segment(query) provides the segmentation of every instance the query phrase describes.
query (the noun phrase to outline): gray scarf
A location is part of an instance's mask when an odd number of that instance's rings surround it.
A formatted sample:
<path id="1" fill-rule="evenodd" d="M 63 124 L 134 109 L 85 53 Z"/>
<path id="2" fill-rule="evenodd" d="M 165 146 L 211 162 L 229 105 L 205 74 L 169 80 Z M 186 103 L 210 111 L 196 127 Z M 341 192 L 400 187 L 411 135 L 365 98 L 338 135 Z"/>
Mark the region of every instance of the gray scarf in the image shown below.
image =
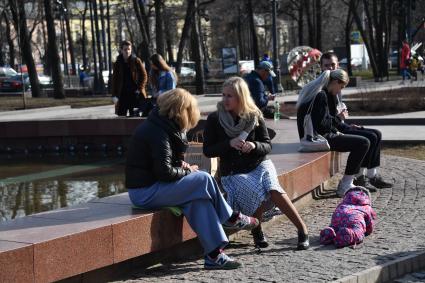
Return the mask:
<path id="1" fill-rule="evenodd" d="M 229 112 L 225 110 L 222 102 L 219 102 L 217 105 L 219 121 L 225 132 L 229 137 L 234 138 L 239 136 L 243 132 L 250 133 L 258 123 L 258 119 L 255 114 L 250 114 L 248 118 L 240 118 L 237 124 L 235 126 L 235 121 Z"/>

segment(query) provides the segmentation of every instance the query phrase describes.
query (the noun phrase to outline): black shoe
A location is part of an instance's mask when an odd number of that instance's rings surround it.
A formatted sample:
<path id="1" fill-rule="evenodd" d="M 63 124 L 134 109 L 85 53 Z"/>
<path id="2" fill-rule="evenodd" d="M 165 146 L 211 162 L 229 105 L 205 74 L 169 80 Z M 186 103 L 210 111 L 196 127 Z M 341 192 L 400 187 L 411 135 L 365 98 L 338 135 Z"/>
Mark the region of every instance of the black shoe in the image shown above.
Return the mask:
<path id="1" fill-rule="evenodd" d="M 260 226 L 257 227 L 251 230 L 251 232 L 253 236 L 255 247 L 260 248 L 267 248 L 269 245 L 265 236 Z"/>
<path id="2" fill-rule="evenodd" d="M 297 250 L 306 250 L 308 249 L 310 245 L 309 244 L 309 238 L 308 234 L 303 233 L 305 232 L 299 231 L 298 234 L 298 239 Z"/>
<path id="3" fill-rule="evenodd" d="M 377 188 L 381 189 L 384 188 L 392 188 L 393 185 L 391 183 L 384 181 L 382 177 L 379 175 L 375 175 L 375 177 L 369 179 L 370 184 L 371 184 Z"/>
<path id="4" fill-rule="evenodd" d="M 357 186 L 361 186 L 366 188 L 367 189 L 371 192 L 376 192 L 377 190 L 377 188 L 373 185 L 370 183 L 369 178 L 368 178 L 364 175 L 360 175 L 362 176 L 357 177 L 353 180 L 353 184 Z"/>

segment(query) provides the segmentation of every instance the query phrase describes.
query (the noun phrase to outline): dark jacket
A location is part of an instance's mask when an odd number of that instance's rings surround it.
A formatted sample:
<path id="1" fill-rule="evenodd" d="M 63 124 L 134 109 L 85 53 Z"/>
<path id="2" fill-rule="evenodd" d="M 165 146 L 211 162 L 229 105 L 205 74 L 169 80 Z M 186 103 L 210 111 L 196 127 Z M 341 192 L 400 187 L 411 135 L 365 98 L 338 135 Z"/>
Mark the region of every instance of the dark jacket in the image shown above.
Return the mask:
<path id="1" fill-rule="evenodd" d="M 324 89 L 318 93 L 315 99 L 313 107 L 311 114 L 314 130 L 319 134 L 325 137 L 332 136 L 338 132 L 342 132 L 350 127 L 342 122 L 340 118 L 335 115 L 337 114 L 336 105 L 337 105 L 336 96 L 329 93 Z M 298 132 L 301 139 L 304 135 L 304 129 L 303 125 L 305 116 L 310 105 L 311 101 L 300 105 L 297 111 L 297 120 Z"/>
<path id="2" fill-rule="evenodd" d="M 129 63 L 131 78 L 136 86 L 136 90 L 139 91 L 141 96 L 145 98 L 147 97 L 146 91 L 147 77 L 147 73 L 143 65 L 142 61 L 138 58 L 133 55 L 129 59 Z M 119 55 L 116 61 L 113 66 L 113 72 L 112 77 L 111 90 L 112 96 L 120 97 L 122 91 L 124 79 L 124 69 L 123 71 L 124 61 L 122 55 Z"/>
<path id="3" fill-rule="evenodd" d="M 267 106 L 268 102 L 268 98 L 265 92 L 265 85 L 258 73 L 254 70 L 255 71 L 252 71 L 247 75 L 244 78 L 248 85 L 251 95 L 255 102 L 255 103 L 259 109 L 262 109 Z"/>
<path id="4" fill-rule="evenodd" d="M 255 143 L 256 147 L 249 153 L 242 153 L 230 146 L 230 142 L 231 138 L 227 135 L 221 125 L 220 125 L 217 112 L 213 112 L 208 116 L 204 132 L 203 152 L 208 157 L 220 157 L 220 172 L 222 176 L 225 176 L 234 174 L 247 173 L 253 170 L 263 161 L 267 159 L 266 155 L 271 152 L 272 147 L 271 142 L 264 120 L 260 120 L 259 125 L 250 132 L 246 140 Z"/>
<path id="5" fill-rule="evenodd" d="M 150 114 L 147 120 L 137 127 L 130 141 L 127 156 L 125 175 L 127 188 L 140 188 L 150 186 L 159 181 L 164 182 L 171 182 L 176 181 L 189 174 L 190 170 L 181 168 L 184 153 L 188 145 L 186 137 L 178 128 L 177 124 L 173 121 L 164 116 L 160 116 L 156 108 Z"/>

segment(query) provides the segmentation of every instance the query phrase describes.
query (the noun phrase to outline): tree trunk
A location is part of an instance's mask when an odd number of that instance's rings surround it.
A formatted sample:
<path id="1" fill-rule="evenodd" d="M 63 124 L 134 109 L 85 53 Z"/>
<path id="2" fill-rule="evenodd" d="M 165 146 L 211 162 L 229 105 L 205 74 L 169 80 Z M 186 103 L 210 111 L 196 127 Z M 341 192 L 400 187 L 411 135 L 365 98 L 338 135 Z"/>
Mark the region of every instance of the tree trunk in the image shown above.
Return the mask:
<path id="1" fill-rule="evenodd" d="M 112 63 L 112 59 L 111 40 L 111 34 L 110 15 L 110 0 L 106 0 L 107 2 L 107 20 L 108 38 L 108 72 L 109 70 L 108 82 L 112 82 L 111 81 Z M 108 84 L 108 89 L 110 89 L 111 84 L 109 83 Z"/>
<path id="2" fill-rule="evenodd" d="M 6 37 L 9 49 L 9 64 L 13 69 L 15 65 L 15 52 L 14 45 L 11 33 L 10 24 L 9 18 L 8 17 L 5 11 L 3 13 L 4 20 L 5 18 L 6 32 Z"/>
<path id="3" fill-rule="evenodd" d="M 313 24 L 311 9 L 311 5 L 307 5 L 305 11 L 307 20 L 308 34 L 308 42 L 309 46 L 314 47 L 315 45 L 315 37 L 316 39 L 315 33 L 314 22 Z"/>
<path id="4" fill-rule="evenodd" d="M 127 12 L 123 6 L 122 11 L 123 16 L 124 14 L 124 21 L 127 28 L 129 34 L 130 40 L 133 44 L 135 44 L 133 32 L 130 24 L 128 20 L 128 17 Z"/>
<path id="5" fill-rule="evenodd" d="M 302 0 L 300 4 L 299 5 L 297 18 L 298 30 L 298 45 L 301 46 L 304 44 L 304 37 L 303 39 L 304 31 L 304 6 L 306 5 L 306 1 L 304 0 Z"/>
<path id="6" fill-rule="evenodd" d="M 34 61 L 32 54 L 31 41 L 29 37 L 29 33 L 26 22 L 26 17 L 24 4 L 24 0 L 18 0 L 17 8 L 13 0 L 9 0 L 10 7 L 12 12 L 13 18 L 16 24 L 19 28 L 20 38 L 20 43 L 22 55 L 23 60 L 26 65 L 28 69 L 28 73 L 30 81 L 31 87 L 32 97 L 40 97 L 41 93 L 39 85 L 39 82 Z"/>
<path id="7" fill-rule="evenodd" d="M 254 14 L 252 4 L 252 0 L 247 0 L 247 11 L 249 19 L 250 30 L 252 41 L 252 48 L 254 60 L 255 65 L 256 67 L 259 63 L 259 57 L 258 40 L 255 23 L 254 18 Z"/>
<path id="8" fill-rule="evenodd" d="M 91 31 L 92 39 L 91 37 L 92 43 L 92 53 L 94 69 L 94 88 L 96 89 L 99 84 L 99 80 L 98 82 L 99 77 L 97 63 L 96 48 L 96 44 L 95 27 L 93 12 L 93 2 L 90 0 L 89 5 L 90 13 Z"/>
<path id="9" fill-rule="evenodd" d="M 108 68 L 108 57 L 107 46 L 106 35 L 105 20 L 104 11 L 103 0 L 100 0 L 99 4 L 100 6 L 100 10 L 101 26 L 102 32 L 101 30 L 102 38 L 103 56 L 103 65 L 102 69 L 105 70 L 109 69 Z"/>
<path id="10" fill-rule="evenodd" d="M 84 9 L 82 16 L 81 22 L 82 30 L 81 47 L 83 66 L 84 68 L 88 68 L 87 51 L 87 35 L 85 25 L 88 7 L 88 0 L 85 0 L 85 4 Z"/>
<path id="11" fill-rule="evenodd" d="M 203 57 L 201 45 L 200 40 L 200 35 L 198 21 L 198 17 L 199 17 L 198 13 L 195 13 L 195 16 L 192 21 L 191 43 L 193 58 L 195 62 L 196 77 L 195 81 L 196 85 L 196 94 L 205 94 L 205 77 L 203 65 Z M 195 10 L 197 6 L 195 3 Z"/>
<path id="12" fill-rule="evenodd" d="M 316 5 L 316 11 L 315 15 L 316 19 L 316 26 L 315 24 L 316 30 L 315 34 L 316 38 L 316 48 L 320 50 L 322 50 L 322 14 L 321 9 L 322 11 L 322 5 L 321 0 L 317 0 L 315 1 Z"/>
<path id="13" fill-rule="evenodd" d="M 44 0 L 44 5 L 45 15 L 47 30 L 48 39 L 47 48 L 47 53 L 46 60 L 48 60 L 51 70 L 54 92 L 54 98 L 59 99 L 65 98 L 63 79 L 62 73 L 60 67 L 60 60 L 58 48 L 56 35 L 55 26 L 51 4 L 51 0 Z"/>
<path id="14" fill-rule="evenodd" d="M 74 44 L 72 36 L 70 23 L 69 16 L 70 11 L 68 8 L 68 0 L 63 0 L 64 7 L 68 10 L 67 11 L 65 14 L 65 18 L 66 30 L 68 42 L 68 51 L 70 55 L 71 62 L 71 66 L 72 74 L 75 75 L 77 74 L 76 65 L 75 55 L 74 48 Z"/>
<path id="15" fill-rule="evenodd" d="M 348 10 L 348 11 L 345 28 L 345 44 L 347 52 L 347 57 L 346 55 L 347 61 L 347 71 L 349 76 L 352 76 L 351 55 L 351 39 L 350 37 L 351 33 L 351 29 L 353 22 L 353 20 L 351 6 L 350 6 Z"/>
<path id="16" fill-rule="evenodd" d="M 102 63 L 103 62 L 101 44 L 100 37 L 99 20 L 98 13 L 97 0 L 92 0 L 93 6 L 93 16 L 95 27 L 96 46 L 97 50 L 98 60 L 99 64 L 98 81 L 98 85 L 95 86 L 95 90 L 98 92 L 103 92 L 104 90 L 104 83 L 102 73 L 103 68 Z"/>
<path id="17" fill-rule="evenodd" d="M 237 19 L 237 34 L 239 50 L 239 59 L 242 60 L 245 58 L 245 49 L 243 37 L 243 33 L 242 16 L 241 9 L 240 5 L 237 5 L 238 10 Z"/>
<path id="18" fill-rule="evenodd" d="M 5 64 L 5 55 L 3 51 L 3 42 L 1 37 L 0 39 L 0 66 L 4 66 Z"/>
<path id="19" fill-rule="evenodd" d="M 162 56 L 164 57 L 165 53 L 164 40 L 163 19 L 163 15 L 162 8 L 163 4 L 162 0 L 155 0 L 154 4 L 155 6 L 155 18 L 156 38 L 156 52 Z"/>
<path id="20" fill-rule="evenodd" d="M 192 25 L 193 18 L 196 10 L 195 6 L 196 2 L 196 0 L 188 0 L 186 12 L 185 20 L 181 36 L 177 55 L 176 68 L 176 74 L 180 74 L 181 70 L 181 66 L 183 58 L 183 52 L 185 48 L 187 41 L 189 38 Z"/>
<path id="21" fill-rule="evenodd" d="M 151 54 L 150 43 L 150 38 L 147 19 L 146 21 L 146 17 L 144 9 L 144 7 L 141 7 L 138 1 L 139 0 L 133 0 L 133 6 L 135 11 L 136 17 L 138 21 L 141 32 L 142 33 L 143 45 L 147 47 L 148 48 L 142 48 L 142 54 L 141 56 L 146 63 L 150 62 L 148 61 L 150 60 L 145 60 L 150 58 Z"/>
<path id="22" fill-rule="evenodd" d="M 164 17 L 165 29 L 166 47 L 167 47 L 168 59 L 170 62 L 174 62 L 174 58 L 172 42 L 172 38 L 170 30 L 171 23 L 170 22 L 170 16 L 168 12 L 165 12 Z"/>

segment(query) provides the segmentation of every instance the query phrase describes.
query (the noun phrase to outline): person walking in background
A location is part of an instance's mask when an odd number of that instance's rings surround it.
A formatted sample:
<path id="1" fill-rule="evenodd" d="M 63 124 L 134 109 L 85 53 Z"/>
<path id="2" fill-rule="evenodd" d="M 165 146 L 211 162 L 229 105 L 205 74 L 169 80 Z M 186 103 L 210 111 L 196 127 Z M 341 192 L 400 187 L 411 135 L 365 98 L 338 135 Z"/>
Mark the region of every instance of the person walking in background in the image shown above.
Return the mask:
<path id="1" fill-rule="evenodd" d="M 171 206 L 176 206 L 181 208 L 191 227 L 196 233 L 205 253 L 205 269 L 237 269 L 241 264 L 227 256 L 222 250 L 229 242 L 223 228 L 236 230 L 243 229 L 250 230 L 259 225 L 258 220 L 233 211 L 222 196 L 217 183 L 209 173 L 198 170 L 198 166 L 184 162 L 184 154 L 188 146 L 185 132 L 196 126 L 200 117 L 200 113 L 196 100 L 188 91 L 181 89 L 175 89 L 164 93 L 157 100 L 157 107 L 152 110 L 146 121 L 137 127 L 130 141 L 128 150 L 125 173 L 125 180 L 130 199 L 134 205 L 146 209 L 158 209 Z"/>
<path id="2" fill-rule="evenodd" d="M 273 66 L 270 62 L 262 61 L 256 68 L 256 69 L 247 74 L 244 78 L 247 83 L 252 97 L 256 105 L 262 112 L 265 118 L 273 118 L 274 114 L 267 106 L 269 100 L 275 100 L 275 96 L 266 94 L 265 85 L 268 79 L 276 77 L 276 75 L 273 71 Z"/>
<path id="3" fill-rule="evenodd" d="M 172 69 L 166 62 L 160 54 L 153 54 L 150 58 L 151 65 L 151 69 L 150 73 L 149 82 L 153 92 L 152 95 L 155 104 L 156 99 L 163 93 L 169 90 L 176 88 L 177 82 L 177 75 Z"/>
<path id="4" fill-rule="evenodd" d="M 309 248 L 308 229 L 286 193 L 280 185 L 274 165 L 267 156 L 271 151 L 271 141 L 261 112 L 256 106 L 250 95 L 248 86 L 244 80 L 238 77 L 233 77 L 226 80 L 223 85 L 223 94 L 222 101 L 217 104 L 217 111 L 208 116 L 204 132 L 203 152 L 208 157 L 219 157 L 219 164 L 222 185 L 227 194 L 227 200 L 233 209 L 240 211 L 245 214 L 256 217 L 261 221 L 264 212 L 276 206 L 283 212 L 296 227 L 298 231 L 298 242 L 297 249 L 302 250 Z M 252 230 L 255 246 L 264 248 L 269 245 L 260 226 Z"/>
<path id="5" fill-rule="evenodd" d="M 382 133 L 376 129 L 367 128 L 353 124 L 346 124 L 345 120 L 348 116 L 348 110 L 346 106 L 342 101 L 342 95 L 340 91 L 336 97 L 336 113 L 331 114 L 345 126 L 339 129 L 344 134 L 358 135 L 368 139 L 370 144 L 369 150 L 365 158 L 362 163 L 359 171 L 356 175 L 353 183 L 358 186 L 366 187 L 370 192 L 376 192 L 376 188 L 387 188 L 392 186 L 391 184 L 383 180 L 381 176 L 377 173 L 380 165 L 380 157 L 382 138 Z M 322 54 L 320 61 L 322 72 L 327 71 L 325 70 L 333 71 L 339 68 L 338 58 L 336 54 L 332 52 L 327 52 Z"/>
<path id="6" fill-rule="evenodd" d="M 120 54 L 113 66 L 112 83 L 111 91 L 116 103 L 116 114 L 119 116 L 127 116 L 127 112 L 130 117 L 136 115 L 134 109 L 139 108 L 140 103 L 147 98 L 146 90 L 145 90 L 147 82 L 147 73 L 141 60 L 132 54 L 132 44 L 128 41 L 123 41 L 120 45 Z"/>
<path id="7" fill-rule="evenodd" d="M 402 84 L 404 84 L 406 77 L 410 80 L 411 76 L 409 72 L 409 62 L 411 54 L 409 45 L 407 39 L 406 39 L 404 40 L 403 40 L 401 53 L 400 62 L 400 69 L 402 76 Z"/>

